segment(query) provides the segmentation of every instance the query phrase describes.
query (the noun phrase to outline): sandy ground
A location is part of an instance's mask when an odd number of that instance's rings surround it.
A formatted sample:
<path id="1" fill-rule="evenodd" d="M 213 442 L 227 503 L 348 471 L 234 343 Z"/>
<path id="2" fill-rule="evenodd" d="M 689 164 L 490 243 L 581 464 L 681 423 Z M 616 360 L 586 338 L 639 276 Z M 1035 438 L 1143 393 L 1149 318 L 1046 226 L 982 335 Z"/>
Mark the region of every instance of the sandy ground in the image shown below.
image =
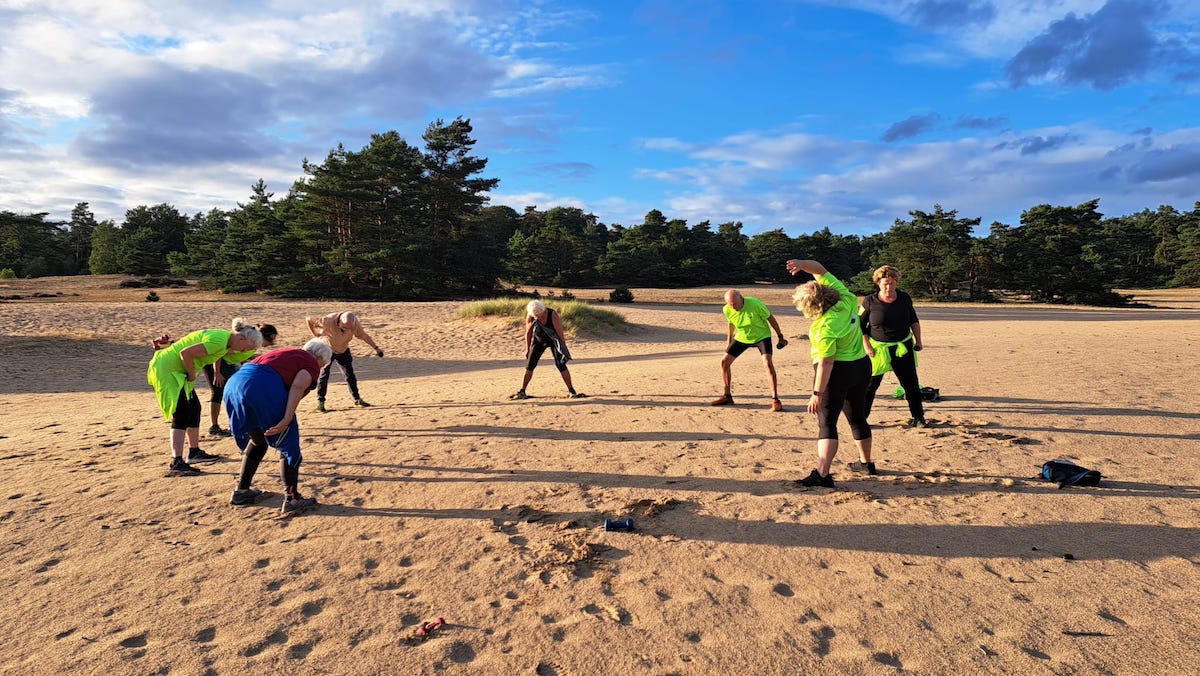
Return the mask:
<path id="1" fill-rule="evenodd" d="M 905 402 L 880 397 L 873 416 L 879 477 L 855 476 L 843 463 L 856 459 L 847 442 L 834 465 L 837 489 L 802 489 L 792 483 L 813 468 L 816 424 L 802 410 L 812 381 L 806 341 L 776 353 L 785 413 L 772 413 L 763 369 L 752 353 L 734 363 L 735 407 L 714 407 L 724 335 L 718 290 L 633 291 L 641 303 L 617 307 L 632 325 L 624 334 L 575 337 L 571 371 L 586 399 L 570 400 L 551 364 L 536 371 L 527 401 L 508 401 L 522 377 L 522 333 L 499 320 L 454 320 L 458 302 L 332 304 L 160 289 L 164 302 L 144 303 L 145 290 L 113 290 L 114 278 L 0 282 L 0 295 L 26 295 L 0 305 L 5 368 L 0 383 L 0 673 L 393 673 L 576 674 L 1013 673 L 1194 673 L 1200 641 L 1200 398 L 1192 372 L 1200 344 L 1200 290 L 1152 292 L 1161 309 L 1112 311 L 1000 307 L 924 308 L 920 377 L 945 397 L 928 405 L 929 429 L 908 429 Z M 388 356 L 379 360 L 361 342 L 354 345 L 362 395 L 375 406 L 356 409 L 336 368 L 324 416 L 311 396 L 300 407 L 304 455 L 300 487 L 322 504 L 304 515 L 281 519 L 276 453 L 271 450 L 255 482 L 270 493 L 257 506 L 229 506 L 240 456 L 232 440 L 205 437 L 204 449 L 225 456 L 196 478 L 165 478 L 168 431 L 144 378 L 151 335 L 225 326 L 234 314 L 278 325 L 284 345 L 304 342 L 304 315 L 355 308 Z M 1034 478 L 1042 462 L 1065 457 L 1105 473 L 1102 488 L 1062 489 Z M 751 290 L 771 305 L 790 339 L 806 333 L 809 324 L 787 302 L 790 286 Z M 441 616 L 447 622 L 424 640 L 408 638 L 418 626 Z M 635 532 L 605 532 L 602 521 L 629 516 Z M 583 300 L 608 293 L 574 291 Z"/>

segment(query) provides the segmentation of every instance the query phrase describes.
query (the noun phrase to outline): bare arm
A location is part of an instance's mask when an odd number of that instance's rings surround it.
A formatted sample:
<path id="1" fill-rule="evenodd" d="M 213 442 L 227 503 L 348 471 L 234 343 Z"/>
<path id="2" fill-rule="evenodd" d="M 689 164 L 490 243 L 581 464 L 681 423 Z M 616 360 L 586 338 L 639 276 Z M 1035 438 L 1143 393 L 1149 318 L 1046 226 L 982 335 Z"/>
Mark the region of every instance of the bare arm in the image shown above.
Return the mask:
<path id="1" fill-rule="evenodd" d="M 208 354 L 206 349 L 203 344 L 196 344 L 184 349 L 180 354 L 187 376 L 187 381 L 195 381 L 197 376 L 195 368 L 195 359 L 203 357 Z"/>
<path id="2" fill-rule="evenodd" d="M 735 326 L 731 323 L 727 322 L 727 347 L 732 345 L 735 332 Z"/>
<path id="3" fill-rule="evenodd" d="M 355 332 L 355 336 L 368 344 L 376 352 L 377 356 L 381 357 L 383 356 L 383 352 L 362 326 L 361 322 L 356 322 Z"/>
<path id="4" fill-rule="evenodd" d="M 912 323 L 911 328 L 914 338 L 914 349 L 919 351 L 923 348 L 920 322 L 918 321 Z"/>
<path id="5" fill-rule="evenodd" d="M 817 414 L 818 406 L 821 397 L 827 396 L 827 388 L 832 371 L 834 362 L 834 357 L 830 356 L 820 359 L 816 364 L 816 369 L 814 379 L 813 393 L 810 398 L 807 409 L 810 414 Z"/>
<path id="6" fill-rule="evenodd" d="M 767 318 L 769 324 L 774 330 L 778 337 L 777 349 L 783 349 L 789 342 L 784 336 L 780 327 L 775 317 L 772 315 Z"/>
<path id="7" fill-rule="evenodd" d="M 787 261 L 786 267 L 789 272 L 794 275 L 802 271 L 810 274 L 815 277 L 819 277 L 827 273 L 826 268 L 819 262 L 812 260 L 791 259 Z"/>
<path id="8" fill-rule="evenodd" d="M 283 432 L 290 424 L 294 418 L 297 406 L 300 400 L 308 394 L 312 381 L 312 376 L 307 370 L 301 370 L 296 376 L 289 390 L 284 416 L 280 421 L 270 428 L 264 431 L 265 434 L 274 436 Z"/>
<path id="9" fill-rule="evenodd" d="M 320 337 L 323 335 L 322 326 L 322 320 L 311 317 L 306 317 L 306 322 L 309 332 L 315 337 Z"/>
<path id="10" fill-rule="evenodd" d="M 526 322 L 525 339 L 526 351 L 525 355 L 527 360 L 529 358 L 531 351 L 531 346 L 533 331 L 533 323 L 536 319 L 530 316 L 526 316 Z"/>

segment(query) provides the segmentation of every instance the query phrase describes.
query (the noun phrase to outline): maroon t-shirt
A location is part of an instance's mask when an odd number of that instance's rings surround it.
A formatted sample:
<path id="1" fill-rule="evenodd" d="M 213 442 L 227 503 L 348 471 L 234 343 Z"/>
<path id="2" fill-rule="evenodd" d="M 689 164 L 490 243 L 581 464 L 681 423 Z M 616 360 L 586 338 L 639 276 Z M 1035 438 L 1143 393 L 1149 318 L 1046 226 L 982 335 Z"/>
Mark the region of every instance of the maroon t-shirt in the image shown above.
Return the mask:
<path id="1" fill-rule="evenodd" d="M 253 358 L 250 362 L 268 366 L 280 374 L 286 389 L 290 389 L 296 377 L 300 371 L 308 371 L 312 377 L 312 382 L 308 389 L 312 389 L 317 385 L 320 373 L 319 361 L 307 351 L 295 348 L 279 348 L 264 353 Z"/>

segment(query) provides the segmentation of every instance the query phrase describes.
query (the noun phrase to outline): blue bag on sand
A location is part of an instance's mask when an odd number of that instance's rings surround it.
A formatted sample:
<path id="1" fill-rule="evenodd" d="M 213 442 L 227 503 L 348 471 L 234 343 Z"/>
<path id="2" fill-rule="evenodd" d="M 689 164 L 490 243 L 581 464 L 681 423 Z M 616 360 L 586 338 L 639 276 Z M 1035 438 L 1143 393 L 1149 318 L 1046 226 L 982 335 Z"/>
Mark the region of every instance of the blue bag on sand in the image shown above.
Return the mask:
<path id="1" fill-rule="evenodd" d="M 1043 464 L 1041 472 L 1042 479 L 1057 482 L 1060 489 L 1069 486 L 1098 486 L 1103 475 L 1098 471 L 1084 468 L 1066 460 L 1053 460 Z"/>

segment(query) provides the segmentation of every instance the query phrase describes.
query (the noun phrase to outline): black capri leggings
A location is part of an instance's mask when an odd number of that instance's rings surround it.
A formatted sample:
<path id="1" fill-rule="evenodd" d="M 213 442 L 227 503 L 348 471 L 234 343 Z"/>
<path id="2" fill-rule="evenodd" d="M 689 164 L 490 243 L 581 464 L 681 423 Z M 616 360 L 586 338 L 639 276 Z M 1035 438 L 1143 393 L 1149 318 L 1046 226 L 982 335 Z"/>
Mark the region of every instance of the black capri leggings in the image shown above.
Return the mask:
<path id="1" fill-rule="evenodd" d="M 819 399 L 817 416 L 819 427 L 818 439 L 838 439 L 837 422 L 839 412 L 844 414 L 851 428 L 853 438 L 858 441 L 872 437 L 866 414 L 866 392 L 871 379 L 871 360 L 865 356 L 858 361 L 834 361 L 825 396 Z"/>
<path id="2" fill-rule="evenodd" d="M 549 343 L 539 341 L 535 339 L 531 344 L 530 356 L 526 367 L 528 371 L 533 371 L 536 367 L 542 355 L 547 348 L 551 350 L 556 368 L 561 372 L 566 371 L 568 367 L 565 360 L 563 359 L 564 355 L 560 353 L 556 347 Z"/>
<path id="3" fill-rule="evenodd" d="M 218 386 L 214 384 L 214 375 L 215 371 L 213 363 L 203 366 L 203 371 L 210 386 L 211 391 L 210 398 L 210 403 L 222 403 L 224 385 Z M 221 373 L 224 377 L 226 381 L 236 372 L 237 367 L 227 363 L 223 359 L 218 361 L 221 369 Z"/>
<path id="4" fill-rule="evenodd" d="M 185 389 L 181 389 L 174 414 L 171 421 L 171 428 L 181 430 L 200 427 L 201 418 L 201 404 L 194 388 L 189 396 Z"/>

